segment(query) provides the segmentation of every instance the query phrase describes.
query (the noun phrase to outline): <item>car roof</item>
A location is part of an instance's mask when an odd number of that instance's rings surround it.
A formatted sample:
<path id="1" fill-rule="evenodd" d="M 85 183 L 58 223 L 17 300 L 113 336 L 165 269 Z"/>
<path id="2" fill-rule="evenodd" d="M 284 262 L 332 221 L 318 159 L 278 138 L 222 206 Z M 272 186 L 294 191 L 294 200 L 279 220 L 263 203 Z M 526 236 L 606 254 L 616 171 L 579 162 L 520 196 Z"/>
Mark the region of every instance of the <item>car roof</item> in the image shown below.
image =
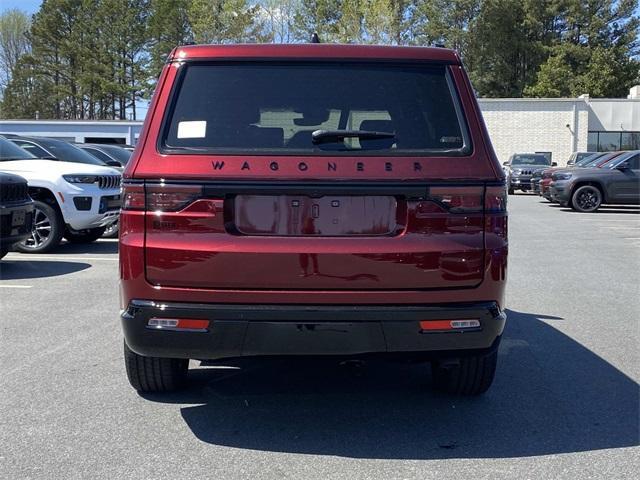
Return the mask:
<path id="1" fill-rule="evenodd" d="M 258 59 L 325 59 L 346 60 L 350 59 L 393 60 L 419 60 L 461 65 L 460 57 L 455 50 L 434 47 L 359 45 L 326 44 L 237 44 L 235 45 L 195 45 L 181 46 L 174 49 L 169 56 L 168 61 L 180 61 L 200 59 L 235 58 Z"/>

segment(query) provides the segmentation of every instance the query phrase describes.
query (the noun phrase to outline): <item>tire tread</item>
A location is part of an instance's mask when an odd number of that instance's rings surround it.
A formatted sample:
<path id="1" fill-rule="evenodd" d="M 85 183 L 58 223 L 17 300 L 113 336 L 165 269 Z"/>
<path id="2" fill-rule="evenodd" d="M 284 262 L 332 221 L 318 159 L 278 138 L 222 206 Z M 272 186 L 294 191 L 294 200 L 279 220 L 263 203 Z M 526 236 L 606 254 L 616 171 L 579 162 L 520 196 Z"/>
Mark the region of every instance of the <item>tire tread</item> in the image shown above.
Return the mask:
<path id="1" fill-rule="evenodd" d="M 133 388 L 140 392 L 164 392 L 173 391 L 182 387 L 186 379 L 188 368 L 188 360 L 184 359 L 179 359 L 141 356 L 130 350 L 125 342 L 124 348 L 125 366 L 128 379 Z"/>

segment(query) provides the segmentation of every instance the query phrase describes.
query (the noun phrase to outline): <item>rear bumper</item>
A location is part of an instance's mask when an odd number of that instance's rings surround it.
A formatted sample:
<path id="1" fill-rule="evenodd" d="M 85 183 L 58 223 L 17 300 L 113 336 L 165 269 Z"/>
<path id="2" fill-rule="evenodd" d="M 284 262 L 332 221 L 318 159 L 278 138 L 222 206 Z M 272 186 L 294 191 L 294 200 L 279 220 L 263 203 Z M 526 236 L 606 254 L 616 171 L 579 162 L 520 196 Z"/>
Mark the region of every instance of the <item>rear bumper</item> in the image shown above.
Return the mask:
<path id="1" fill-rule="evenodd" d="M 424 357 L 458 355 L 497 348 L 505 323 L 506 317 L 495 302 L 437 305 L 405 306 L 241 305 L 173 303 L 133 300 L 121 316 L 126 344 L 136 353 L 147 356 L 209 360 L 248 356 L 315 355 L 354 355 L 374 353 L 406 354 Z M 154 317 L 170 318 L 207 319 L 210 323 L 207 331 L 176 331 L 147 328 L 148 320 Z M 419 322 L 425 320 L 453 320 L 458 319 L 478 319 L 481 327 L 463 331 L 421 331 Z"/>

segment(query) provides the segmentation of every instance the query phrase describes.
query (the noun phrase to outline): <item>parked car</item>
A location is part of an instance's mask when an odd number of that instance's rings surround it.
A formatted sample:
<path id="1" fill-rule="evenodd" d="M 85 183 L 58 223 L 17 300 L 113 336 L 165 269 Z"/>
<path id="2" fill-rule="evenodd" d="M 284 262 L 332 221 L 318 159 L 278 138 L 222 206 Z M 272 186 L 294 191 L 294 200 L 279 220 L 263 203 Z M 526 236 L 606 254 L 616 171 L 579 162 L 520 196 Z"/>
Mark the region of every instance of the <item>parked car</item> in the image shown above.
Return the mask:
<path id="1" fill-rule="evenodd" d="M 4 257 L 8 252 L 12 250 L 15 244 L 24 240 L 32 234 L 32 226 L 33 220 L 34 204 L 28 193 L 27 181 L 22 177 L 0 171 L 0 259 Z M 1 156 L 6 152 L 0 152 Z"/>
<path id="2" fill-rule="evenodd" d="M 435 384 L 448 392 L 474 395 L 487 391 L 493 379 L 504 322 L 507 245 L 506 187 L 504 174 L 493 152 L 473 91 L 456 52 L 441 48 L 322 45 L 211 45 L 180 47 L 170 57 L 161 75 L 136 156 L 125 169 L 120 239 L 121 306 L 126 370 L 131 385 L 139 391 L 165 391 L 179 388 L 186 379 L 189 359 L 214 360 L 231 357 L 324 355 L 344 357 L 373 353 L 432 362 Z"/>
<path id="3" fill-rule="evenodd" d="M 552 198 L 562 205 L 569 205 L 575 210 L 581 212 L 595 212 L 603 204 L 640 204 L 640 151 L 630 151 L 617 156 L 609 162 L 599 168 L 589 168 L 560 171 L 553 174 L 550 189 Z"/>
<path id="4" fill-rule="evenodd" d="M 508 161 L 503 164 L 506 168 L 508 179 L 508 193 L 513 194 L 517 189 L 525 192 L 532 189 L 531 180 L 535 172 L 544 170 L 550 166 L 556 166 L 555 162 L 551 163 L 548 157 L 544 154 L 528 153 L 513 154 Z"/>
<path id="5" fill-rule="evenodd" d="M 113 165 L 115 166 L 115 162 L 119 163 L 117 168 L 124 167 L 129 162 L 132 152 L 117 145 L 107 144 L 79 144 L 76 146 L 89 153 L 106 164 Z"/>
<path id="6" fill-rule="evenodd" d="M 121 167 L 120 163 L 115 161 L 106 162 L 98 159 L 94 156 L 82 150 L 76 146 L 66 141 L 43 137 L 34 137 L 12 136 L 7 138 L 12 142 L 31 153 L 35 156 L 42 159 L 55 160 L 76 163 L 81 163 L 100 166 Z"/>
<path id="7" fill-rule="evenodd" d="M 34 201 L 34 222 L 31 236 L 16 245 L 18 251 L 30 253 L 40 253 L 50 251 L 58 245 L 63 237 L 72 243 L 84 243 L 94 241 L 104 233 L 105 228 L 118 219 L 120 203 L 120 174 L 112 168 L 89 164 L 37 158 L 8 140 L 0 136 L 0 167 L 2 171 L 18 174 L 28 181 L 29 194 Z"/>
<path id="8" fill-rule="evenodd" d="M 567 162 L 566 167 L 570 167 L 574 165 L 584 159 L 592 156 L 598 154 L 598 152 L 593 152 L 588 151 L 584 152 L 575 152 L 571 154 Z"/>
<path id="9" fill-rule="evenodd" d="M 575 162 L 574 165 L 567 167 L 558 167 L 546 169 L 541 172 L 541 177 L 538 183 L 538 189 L 539 194 L 552 203 L 553 201 L 550 194 L 549 187 L 552 180 L 552 174 L 557 171 L 575 168 L 586 168 L 592 166 L 601 165 L 607 162 L 622 152 L 600 152 L 587 157 L 585 157 Z"/>

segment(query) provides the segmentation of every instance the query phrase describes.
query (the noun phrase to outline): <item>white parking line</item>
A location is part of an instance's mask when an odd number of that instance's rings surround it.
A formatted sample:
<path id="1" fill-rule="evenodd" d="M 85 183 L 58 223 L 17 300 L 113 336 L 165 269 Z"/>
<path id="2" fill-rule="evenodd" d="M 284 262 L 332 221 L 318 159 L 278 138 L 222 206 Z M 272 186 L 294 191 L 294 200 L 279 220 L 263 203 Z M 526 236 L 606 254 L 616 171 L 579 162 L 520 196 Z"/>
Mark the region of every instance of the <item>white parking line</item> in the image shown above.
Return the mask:
<path id="1" fill-rule="evenodd" d="M 24 285 L 1 285 L 0 283 L 0 288 L 8 288 L 23 289 L 27 289 L 32 288 L 32 286 Z"/>

